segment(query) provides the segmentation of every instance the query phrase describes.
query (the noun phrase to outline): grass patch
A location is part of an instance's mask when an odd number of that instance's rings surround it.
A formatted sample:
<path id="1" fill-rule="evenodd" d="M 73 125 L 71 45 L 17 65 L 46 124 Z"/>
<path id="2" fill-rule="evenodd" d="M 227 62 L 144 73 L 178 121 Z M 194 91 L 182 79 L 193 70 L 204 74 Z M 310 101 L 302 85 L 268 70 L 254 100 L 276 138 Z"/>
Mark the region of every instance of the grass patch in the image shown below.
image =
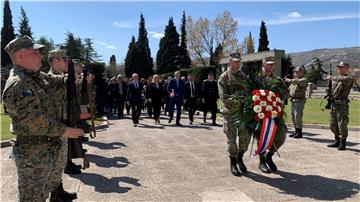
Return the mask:
<path id="1" fill-rule="evenodd" d="M 1 130 L 0 128 L 1 134 L 0 139 L 2 140 L 0 141 L 8 140 L 14 137 L 10 132 L 10 127 L 11 119 L 8 114 L 5 114 L 4 111 L 3 104 L 0 104 L 0 112 L 1 116 L 0 120 L 1 124 Z"/>

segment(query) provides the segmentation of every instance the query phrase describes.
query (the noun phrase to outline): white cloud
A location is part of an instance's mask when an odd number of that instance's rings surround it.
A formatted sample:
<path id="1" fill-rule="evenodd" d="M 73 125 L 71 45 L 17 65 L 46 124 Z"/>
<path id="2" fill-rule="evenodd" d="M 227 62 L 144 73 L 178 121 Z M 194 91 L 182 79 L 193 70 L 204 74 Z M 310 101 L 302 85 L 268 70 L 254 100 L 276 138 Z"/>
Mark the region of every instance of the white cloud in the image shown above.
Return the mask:
<path id="1" fill-rule="evenodd" d="M 118 48 L 105 42 L 101 41 L 95 41 L 95 43 L 101 46 L 102 46 L 107 49 L 112 49 L 117 50 Z"/>
<path id="2" fill-rule="evenodd" d="M 298 18 L 302 17 L 300 13 L 296 11 L 295 11 L 288 13 L 287 17 L 288 16 L 290 18 Z"/>
<path id="3" fill-rule="evenodd" d="M 275 14 L 279 16 L 278 17 L 274 19 L 263 19 L 267 26 L 268 25 L 278 25 L 291 24 L 307 22 L 325 21 L 334 20 L 351 19 L 355 19 L 359 18 L 359 15 L 354 13 L 355 14 L 342 14 L 323 16 L 302 16 L 300 13 L 296 12 L 291 12 L 285 15 L 281 14 Z M 256 20 L 252 19 L 250 20 L 238 18 L 237 20 L 239 26 L 259 26 L 261 22 L 262 19 L 258 19 Z"/>
<path id="4" fill-rule="evenodd" d="M 153 32 L 155 31 L 151 31 L 148 33 L 152 36 L 151 37 L 159 39 L 165 36 L 164 35 L 163 33 Z"/>
<path id="5" fill-rule="evenodd" d="M 113 26 L 117 28 L 136 28 L 136 27 L 133 22 L 129 21 L 115 21 L 114 23 L 113 21 Z"/>

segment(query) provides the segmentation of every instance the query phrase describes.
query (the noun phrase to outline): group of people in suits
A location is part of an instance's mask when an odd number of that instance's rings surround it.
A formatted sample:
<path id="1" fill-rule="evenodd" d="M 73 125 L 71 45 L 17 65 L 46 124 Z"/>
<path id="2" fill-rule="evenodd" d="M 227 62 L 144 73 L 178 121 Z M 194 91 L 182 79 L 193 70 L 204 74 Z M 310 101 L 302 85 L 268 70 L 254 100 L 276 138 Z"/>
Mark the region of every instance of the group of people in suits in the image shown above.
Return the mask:
<path id="1" fill-rule="evenodd" d="M 131 115 L 134 128 L 139 124 L 139 120 L 141 113 L 141 111 L 147 109 L 149 117 L 154 119 L 155 124 L 160 124 L 160 120 L 161 108 L 169 116 L 168 123 L 172 123 L 174 119 L 174 114 L 176 109 L 175 124 L 177 126 L 182 126 L 180 122 L 181 118 L 182 109 L 188 110 L 189 124 L 192 125 L 194 121 L 194 116 L 199 108 L 199 106 L 204 113 L 203 122 L 206 123 L 207 112 L 211 112 L 212 125 L 216 125 L 217 101 L 219 98 L 217 83 L 214 79 L 214 75 L 211 73 L 208 74 L 208 79 L 204 80 L 201 85 L 195 81 L 192 74 L 188 74 L 186 79 L 182 77 L 180 71 L 176 71 L 173 78 L 170 78 L 162 82 L 159 75 L 154 75 L 147 82 L 143 79 L 139 81 L 139 75 L 135 73 L 132 76 L 129 83 L 120 75 L 111 79 L 108 83 L 107 92 L 108 90 L 108 113 L 117 112 L 119 119 L 124 117 L 123 113 L 125 108 L 131 109 Z"/>

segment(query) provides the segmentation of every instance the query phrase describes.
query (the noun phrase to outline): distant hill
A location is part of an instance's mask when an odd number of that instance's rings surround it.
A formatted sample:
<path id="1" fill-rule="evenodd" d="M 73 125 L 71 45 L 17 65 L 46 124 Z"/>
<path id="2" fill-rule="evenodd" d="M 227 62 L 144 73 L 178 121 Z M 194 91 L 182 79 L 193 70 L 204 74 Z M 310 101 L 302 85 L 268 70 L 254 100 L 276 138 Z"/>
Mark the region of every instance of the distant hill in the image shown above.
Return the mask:
<path id="1" fill-rule="evenodd" d="M 292 58 L 292 62 L 294 66 L 305 65 L 311 62 L 313 57 L 314 58 L 318 58 L 323 62 L 324 66 L 324 70 L 327 71 L 329 68 L 330 63 L 331 59 L 333 62 L 333 66 L 341 61 L 343 61 L 349 63 L 352 68 L 356 69 L 360 69 L 360 47 L 350 47 L 349 48 L 345 48 L 323 49 L 317 49 L 309 51 L 304 52 L 290 53 L 289 54 Z"/>

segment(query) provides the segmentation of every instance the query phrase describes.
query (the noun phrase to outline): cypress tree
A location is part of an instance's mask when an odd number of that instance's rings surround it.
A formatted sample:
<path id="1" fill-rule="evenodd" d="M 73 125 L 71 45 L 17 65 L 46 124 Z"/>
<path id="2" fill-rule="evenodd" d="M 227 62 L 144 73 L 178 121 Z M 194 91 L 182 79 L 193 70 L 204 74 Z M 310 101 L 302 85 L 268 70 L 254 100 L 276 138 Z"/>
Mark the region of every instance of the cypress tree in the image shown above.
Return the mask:
<path id="1" fill-rule="evenodd" d="M 23 36 L 26 35 L 31 37 L 32 39 L 32 35 L 31 28 L 29 25 L 29 21 L 27 15 L 26 17 L 26 13 L 22 6 L 21 7 L 21 12 L 20 10 L 21 15 L 19 24 L 19 28 L 18 33 L 19 31 L 19 36 Z"/>
<path id="2" fill-rule="evenodd" d="M 178 60 L 179 50 L 179 35 L 173 22 L 173 18 L 171 17 L 170 16 L 168 24 L 165 29 L 164 37 L 160 40 L 159 49 L 157 53 L 157 59 L 156 57 L 157 65 L 157 72 L 159 73 L 163 73 L 172 72 L 178 70 L 179 64 Z"/>
<path id="3" fill-rule="evenodd" d="M 269 43 L 267 33 L 267 28 L 266 30 L 265 22 L 263 21 L 261 21 L 260 34 L 259 43 L 258 52 L 267 51 L 270 49 L 268 47 Z"/>
<path id="4" fill-rule="evenodd" d="M 252 53 L 254 53 L 255 49 L 254 46 L 254 42 L 250 31 L 249 34 L 249 35 L 246 39 L 246 52 L 247 54 Z"/>
<path id="5" fill-rule="evenodd" d="M 137 50 L 135 38 L 133 35 L 130 43 L 128 47 L 128 51 L 125 60 L 125 69 L 124 69 L 126 77 L 129 78 L 130 78 L 133 73 L 137 73 L 136 56 Z"/>
<path id="6" fill-rule="evenodd" d="M 153 60 L 151 56 L 151 53 L 147 36 L 147 32 L 145 26 L 145 20 L 142 14 L 141 14 L 140 18 L 138 39 L 136 43 L 137 47 L 138 56 L 136 60 L 136 64 L 138 68 L 138 71 L 139 77 L 143 78 L 147 78 L 154 73 L 153 70 Z"/>
<path id="7" fill-rule="evenodd" d="M 186 18 L 185 11 L 183 11 L 183 13 L 181 23 L 181 34 L 180 38 L 181 40 L 180 45 L 179 58 L 180 68 L 189 68 L 191 65 L 191 60 L 188 52 L 186 43 L 187 41 L 186 24 Z"/>
<path id="8" fill-rule="evenodd" d="M 15 38 L 15 34 L 12 20 L 12 16 L 10 7 L 9 2 L 10 1 L 6 0 L 4 1 L 3 18 L 3 26 L 1 29 L 1 66 L 4 67 L 8 66 L 12 64 L 12 62 L 9 56 L 4 50 L 5 46 L 12 40 Z"/>

